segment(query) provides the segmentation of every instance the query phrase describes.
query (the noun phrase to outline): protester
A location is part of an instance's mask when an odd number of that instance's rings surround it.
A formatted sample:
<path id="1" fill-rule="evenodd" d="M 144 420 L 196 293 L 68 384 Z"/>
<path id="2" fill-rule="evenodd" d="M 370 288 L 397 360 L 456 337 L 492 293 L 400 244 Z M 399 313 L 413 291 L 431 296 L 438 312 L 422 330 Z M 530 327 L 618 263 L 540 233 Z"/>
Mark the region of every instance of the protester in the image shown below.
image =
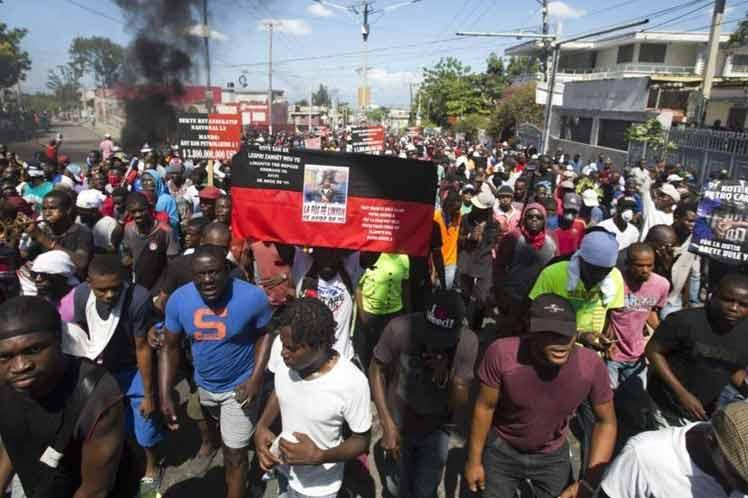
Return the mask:
<path id="1" fill-rule="evenodd" d="M 622 197 L 617 200 L 615 208 L 615 214 L 610 218 L 604 220 L 596 225 L 601 227 L 615 235 L 619 246 L 619 250 L 624 250 L 632 244 L 640 240 L 640 233 L 638 228 L 632 223 L 635 213 L 636 202 L 633 198 L 627 197 Z"/>
<path id="2" fill-rule="evenodd" d="M 449 191 L 444 199 L 442 203 L 442 209 L 434 211 L 434 220 L 439 228 L 442 242 L 441 249 L 441 253 L 444 266 L 445 280 L 445 288 L 450 289 L 453 287 L 455 281 L 457 269 L 459 232 L 461 223 L 460 201 L 459 194 L 455 191 Z"/>
<path id="3" fill-rule="evenodd" d="M 122 498 L 134 496 L 123 479 L 117 479 L 118 471 L 125 470 L 120 461 L 124 442 L 125 414 L 121 400 L 122 396 L 116 382 L 104 369 L 89 362 L 64 355 L 61 348 L 62 322 L 53 305 L 40 297 L 24 296 L 14 298 L 0 304 L 0 402 L 3 407 L 3 415 L 0 419 L 0 490 L 6 489 L 14 472 L 18 475 L 26 496 L 45 498 L 69 498 L 85 496 L 101 496 Z"/>
<path id="4" fill-rule="evenodd" d="M 497 189 L 497 202 L 494 206 L 494 217 L 499 225 L 499 229 L 502 236 L 513 231 L 517 226 L 521 217 L 521 207 L 515 207 L 513 200 L 513 196 L 514 192 L 511 186 L 507 185 L 503 185 Z"/>
<path id="5" fill-rule="evenodd" d="M 74 315 L 73 292 L 75 287 L 79 282 L 75 275 L 76 268 L 69 254 L 60 250 L 51 250 L 36 257 L 31 268 L 31 274 L 37 295 L 46 299 L 55 306 L 63 322 L 71 322 Z"/>
<path id="6" fill-rule="evenodd" d="M 666 317 L 671 313 L 678 310 L 700 304 L 699 295 L 701 280 L 701 257 L 689 251 L 696 217 L 697 207 L 694 203 L 687 202 L 679 203 L 674 212 L 674 222 L 672 226 L 677 239 L 674 244 L 673 253 L 673 261 L 670 271 L 670 277 L 672 285 L 667 304 L 662 311 L 662 318 Z"/>
<path id="7" fill-rule="evenodd" d="M 458 263 L 459 285 L 467 302 L 467 317 L 468 323 L 472 330 L 477 331 L 481 329 L 492 283 L 491 260 L 499 232 L 498 226 L 493 217 L 493 207 L 496 201 L 495 197 L 487 192 L 482 192 L 472 198 L 473 207 L 470 213 L 462 217 L 461 222 L 458 247 Z"/>
<path id="8" fill-rule="evenodd" d="M 227 498 L 243 498 L 246 491 L 248 464 L 247 450 L 260 406 L 259 396 L 270 346 L 270 338 L 264 331 L 270 320 L 272 310 L 264 293 L 251 284 L 230 278 L 225 262 L 226 250 L 215 246 L 201 246 L 196 249 L 192 262 L 193 282 L 178 289 L 167 302 L 164 341 L 160 357 L 159 380 L 161 411 L 170 431 L 179 427 L 172 393 L 179 361 L 180 335 L 189 335 L 195 370 L 195 381 L 199 388 L 200 402 L 219 423 L 223 449 Z"/>
<path id="9" fill-rule="evenodd" d="M 669 315 L 661 324 L 647 345 L 646 353 L 654 374 L 649 381 L 648 390 L 654 402 L 654 423 L 657 428 L 682 426 L 695 421 L 706 420 L 714 413 L 720 392 L 726 385 L 731 384 L 741 393 L 745 394 L 745 368 L 748 363 L 748 333 L 744 330 L 748 323 L 744 320 L 748 315 L 748 277 L 740 274 L 729 274 L 722 279 L 706 307 L 685 310 Z"/>
<path id="10" fill-rule="evenodd" d="M 333 315 L 329 308 L 319 300 L 306 297 L 293 302 L 282 312 L 279 323 L 279 334 L 273 344 L 267 369 L 274 374 L 274 389 L 257 424 L 254 440 L 261 466 L 266 471 L 276 467 L 280 483 L 280 498 L 335 497 L 342 486 L 344 462 L 353 459 L 368 450 L 372 421 L 369 387 L 366 378 L 359 369 L 334 349 L 336 327 Z M 281 433 L 277 436 L 269 429 L 280 414 L 281 420 Z M 346 427 L 351 432 L 347 437 L 343 431 Z"/>
<path id="11" fill-rule="evenodd" d="M 680 194 L 671 184 L 665 183 L 659 187 L 654 189 L 654 199 L 653 197 L 651 177 L 647 174 L 639 176 L 639 186 L 642 203 L 642 218 L 641 237 L 644 239 L 652 226 L 659 225 L 672 225 L 673 221 L 673 211 L 674 207 L 680 200 Z"/>
<path id="12" fill-rule="evenodd" d="M 578 218 L 581 208 L 581 199 L 576 193 L 569 193 L 564 196 L 563 203 L 563 215 L 558 215 L 558 228 L 552 232 L 557 251 L 557 255 L 562 256 L 566 256 L 572 254 L 579 249 L 581 243 L 584 236 L 585 229 L 585 225 L 584 221 Z"/>
<path id="13" fill-rule="evenodd" d="M 611 457 L 616 436 L 616 421 L 606 369 L 602 361 L 592 350 L 574 346 L 578 335 L 574 309 L 569 302 L 552 293 L 536 296 L 530 308 L 528 336 L 498 339 L 487 350 L 479 369 L 480 389 L 473 413 L 465 474 L 466 485 L 473 492 L 482 491 L 484 497 L 502 497 L 513 498 L 521 483 L 528 481 L 536 496 L 551 497 L 592 496 L 587 490 L 596 488 Z M 567 436 L 569 418 L 589 396 L 596 419 L 592 438 L 589 462 L 580 481 L 572 482 Z"/>
<path id="14" fill-rule="evenodd" d="M 140 495 L 158 491 L 161 483 L 158 453 L 156 447 L 164 439 L 164 433 L 156 419 L 158 407 L 154 381 L 156 370 L 152 352 L 147 341 L 147 330 L 157 322 L 152 309 L 152 301 L 147 289 L 127 283 L 118 255 L 97 255 L 92 260 L 88 270 L 88 280 L 74 290 L 74 317 L 69 321 L 80 326 L 80 331 L 70 327 L 63 335 L 62 346 L 67 354 L 88 359 L 107 369 L 117 381 L 125 397 L 127 412 L 126 424 L 129 432 L 144 451 L 146 459 L 144 475 L 140 482 Z"/>
<path id="15" fill-rule="evenodd" d="M 376 346 L 369 373 L 372 394 L 383 429 L 382 447 L 387 454 L 386 485 L 393 497 L 429 498 L 435 496 L 447 461 L 450 434 L 446 426 L 451 423 L 453 414 L 467 405 L 478 347 L 477 338 L 474 333 L 462 325 L 465 313 L 463 300 L 455 290 L 435 292 L 429 300 L 426 312 L 401 316 L 390 321 Z"/>
<path id="16" fill-rule="evenodd" d="M 600 497 L 605 498 L 656 498 L 674 496 L 686 498 L 724 498 L 748 495 L 748 465 L 746 461 L 748 428 L 748 403 L 733 403 L 718 412 L 707 422 L 643 433 L 633 438 L 611 465 L 602 483 Z"/>

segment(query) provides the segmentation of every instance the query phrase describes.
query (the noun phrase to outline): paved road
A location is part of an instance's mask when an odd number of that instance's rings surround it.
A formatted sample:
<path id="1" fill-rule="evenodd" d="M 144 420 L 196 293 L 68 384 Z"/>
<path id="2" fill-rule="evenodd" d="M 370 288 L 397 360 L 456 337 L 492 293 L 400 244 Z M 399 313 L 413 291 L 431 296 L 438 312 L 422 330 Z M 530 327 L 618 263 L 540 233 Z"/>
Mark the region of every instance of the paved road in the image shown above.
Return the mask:
<path id="1" fill-rule="evenodd" d="M 99 143 L 103 138 L 94 133 L 91 129 L 74 123 L 66 123 L 54 123 L 51 128 L 49 133 L 43 133 L 38 135 L 32 139 L 24 142 L 12 143 L 7 144 L 10 151 L 16 151 L 22 160 L 27 160 L 32 159 L 34 154 L 39 151 L 43 151 L 45 147 L 54 136 L 58 133 L 62 133 L 63 137 L 63 143 L 60 149 L 60 154 L 69 156 L 74 163 L 85 163 L 85 159 L 88 152 L 97 148 Z"/>

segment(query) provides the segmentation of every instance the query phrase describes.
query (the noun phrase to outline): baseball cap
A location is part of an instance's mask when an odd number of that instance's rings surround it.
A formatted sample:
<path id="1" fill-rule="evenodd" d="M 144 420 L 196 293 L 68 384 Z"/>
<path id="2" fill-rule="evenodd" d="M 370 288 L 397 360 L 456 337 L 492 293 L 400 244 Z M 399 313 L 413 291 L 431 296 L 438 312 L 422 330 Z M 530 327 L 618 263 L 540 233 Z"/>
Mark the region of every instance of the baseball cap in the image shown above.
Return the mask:
<path id="1" fill-rule="evenodd" d="M 213 186 L 208 186 L 199 191 L 199 198 L 203 199 L 212 200 L 216 200 L 222 196 L 221 191 L 217 188 Z"/>
<path id="2" fill-rule="evenodd" d="M 492 209 L 496 201 L 495 197 L 489 192 L 485 191 L 481 191 L 477 196 L 473 196 L 471 201 L 474 206 L 479 209 Z"/>
<path id="3" fill-rule="evenodd" d="M 542 294 L 532 301 L 530 308 L 530 332 L 551 332 L 570 337 L 576 336 L 577 331 L 576 318 L 576 314 L 570 303 L 560 296 L 553 294 Z"/>
<path id="4" fill-rule="evenodd" d="M 444 346 L 453 345 L 459 340 L 459 331 L 461 328 L 466 314 L 464 301 L 459 292 L 453 289 L 447 290 L 436 290 L 432 293 L 428 294 L 426 298 L 426 307 L 424 313 L 424 317 L 430 332 L 428 338 L 429 342 L 438 345 Z"/>
<path id="5" fill-rule="evenodd" d="M 566 210 L 573 210 L 580 211 L 581 207 L 581 200 L 580 196 L 574 193 L 568 193 L 564 196 L 563 203 L 563 208 Z"/>
<path id="6" fill-rule="evenodd" d="M 41 164 L 37 161 L 29 161 L 27 164 L 27 171 L 28 176 L 33 178 L 36 177 L 40 177 L 45 176 Z"/>
<path id="7" fill-rule="evenodd" d="M 671 174 L 667 177 L 666 181 L 670 183 L 671 182 L 676 182 L 674 183 L 681 182 L 685 179 L 684 178 L 677 174 Z"/>
<path id="8" fill-rule="evenodd" d="M 69 285 L 77 285 L 79 282 L 75 276 L 76 268 L 74 263 L 69 254 L 61 250 L 52 250 L 41 254 L 35 258 L 31 268 L 33 272 L 46 274 L 61 275 L 66 277 Z"/>
<path id="9" fill-rule="evenodd" d="M 599 206 L 599 200 L 596 192 L 592 189 L 588 189 L 582 192 L 582 200 L 585 206 L 590 207 L 595 207 Z"/>
<path id="10" fill-rule="evenodd" d="M 500 186 L 497 192 L 497 196 L 508 195 L 513 195 L 514 192 L 512 187 L 509 185 L 504 185 Z"/>
<path id="11" fill-rule="evenodd" d="M 84 190 L 79 193 L 76 199 L 76 207 L 82 209 L 100 209 L 103 203 L 105 196 L 99 191 L 95 189 L 87 189 L 89 190 Z"/>
<path id="12" fill-rule="evenodd" d="M 714 414 L 711 421 L 713 432 L 718 446 L 726 459 L 745 482 L 748 482 L 748 403 L 736 402 L 727 405 Z"/>
<path id="13" fill-rule="evenodd" d="M 677 190 L 673 185 L 669 183 L 664 183 L 658 190 L 664 194 L 672 198 L 676 203 L 680 201 L 680 194 Z"/>
<path id="14" fill-rule="evenodd" d="M 474 193 L 475 191 L 475 187 L 471 184 L 467 184 L 463 186 L 461 190 L 461 193 L 472 192 Z"/>

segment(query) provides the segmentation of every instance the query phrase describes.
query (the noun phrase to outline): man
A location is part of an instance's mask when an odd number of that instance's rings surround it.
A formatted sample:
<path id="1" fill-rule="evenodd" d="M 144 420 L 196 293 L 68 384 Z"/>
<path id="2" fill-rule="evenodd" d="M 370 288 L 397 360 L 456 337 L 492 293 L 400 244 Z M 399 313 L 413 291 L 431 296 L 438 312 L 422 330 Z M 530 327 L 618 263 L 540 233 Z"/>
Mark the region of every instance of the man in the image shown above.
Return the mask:
<path id="1" fill-rule="evenodd" d="M 335 322 L 332 313 L 325 304 L 314 298 L 303 298 L 289 304 L 282 312 L 279 323 L 279 336 L 273 344 L 268 368 L 274 375 L 274 389 L 258 423 L 254 439 L 261 467 L 266 471 L 277 466 L 280 483 L 280 498 L 335 497 L 342 486 L 344 463 L 364 453 L 369 447 L 371 424 L 370 392 L 367 379 L 356 366 L 333 349 L 335 338 Z M 283 432 L 277 437 L 269 430 L 280 414 Z M 345 437 L 346 429 L 350 435 Z"/>
<path id="2" fill-rule="evenodd" d="M 383 429 L 382 447 L 387 454 L 387 462 L 396 462 L 385 471 L 392 475 L 385 479 L 390 493 L 396 497 L 430 498 L 436 495 L 447 460 L 450 434 L 446 427 L 454 413 L 467 405 L 478 348 L 478 340 L 474 333 L 462 325 L 465 310 L 461 296 L 455 290 L 438 291 L 431 296 L 425 313 L 415 313 L 395 318 L 388 324 L 374 350 L 374 357 L 369 370 L 369 376 L 372 393 Z"/>
<path id="3" fill-rule="evenodd" d="M 475 188 L 472 184 L 467 184 L 461 188 L 462 204 L 460 208 L 460 214 L 463 216 L 471 212 L 472 208 L 472 198 L 475 193 Z"/>
<path id="4" fill-rule="evenodd" d="M 655 404 L 654 421 L 657 428 L 683 426 L 690 422 L 706 420 L 714 413 L 720 392 L 726 385 L 731 384 L 744 396 L 748 392 L 745 382 L 745 368 L 748 363 L 748 323 L 744 320 L 748 315 L 748 276 L 740 274 L 729 274 L 722 279 L 706 307 L 685 310 L 669 315 L 661 324 L 646 347 L 646 354 L 654 374 L 650 379 L 648 390 Z"/>
<path id="5" fill-rule="evenodd" d="M 101 210 L 105 196 L 95 189 L 88 189 L 80 192 L 76 198 L 76 209 L 80 222 L 88 228 L 92 233 L 94 247 L 96 252 L 112 252 L 111 235 L 117 225 L 116 219 L 110 216 L 102 216 Z"/>
<path id="6" fill-rule="evenodd" d="M 272 313 L 267 297 L 260 289 L 251 284 L 230 278 L 225 261 L 226 249 L 213 246 L 201 246 L 196 249 L 192 262 L 193 282 L 178 289 L 173 293 L 166 306 L 165 332 L 160 360 L 159 382 L 162 413 L 171 431 L 178 428 L 172 393 L 180 356 L 179 351 L 181 335 L 189 335 L 195 371 L 195 381 L 198 386 L 201 403 L 219 423 L 223 447 L 227 498 L 243 498 L 246 491 L 248 464 L 247 450 L 259 404 L 258 398 L 271 342 L 265 331 Z"/>
<path id="7" fill-rule="evenodd" d="M 521 482 L 529 480 L 537 498 L 591 496 L 588 489 L 596 487 L 612 454 L 616 436 L 616 421 L 606 369 L 602 361 L 592 350 L 575 346 L 578 335 L 574 309 L 568 301 L 552 293 L 536 296 L 529 310 L 529 335 L 499 339 L 488 348 L 479 369 L 480 389 L 473 414 L 465 474 L 466 483 L 472 492 L 482 491 L 485 498 L 513 498 Z M 584 479 L 571 485 L 571 465 L 567 440 L 569 419 L 587 398 L 591 401 L 595 422 L 588 465 L 584 470 Z"/>
<path id="8" fill-rule="evenodd" d="M 615 215 L 597 224 L 598 227 L 601 227 L 615 235 L 619 246 L 619 250 L 624 250 L 632 244 L 640 240 L 640 233 L 638 228 L 632 223 L 635 213 L 636 202 L 633 198 L 627 197 L 620 197 L 615 205 Z"/>
<path id="9" fill-rule="evenodd" d="M 215 221 L 223 224 L 231 228 L 231 220 L 232 202 L 230 196 L 222 196 L 215 201 Z"/>
<path id="10" fill-rule="evenodd" d="M 114 143 L 110 134 L 108 133 L 104 135 L 104 139 L 100 142 L 99 147 L 99 151 L 103 160 L 106 161 L 112 156 L 113 152 Z"/>
<path id="11" fill-rule="evenodd" d="M 558 215 L 558 227 L 551 233 L 556 244 L 557 252 L 558 256 L 567 256 L 572 254 L 578 250 L 583 239 L 585 230 L 585 225 L 584 221 L 578 218 L 581 208 L 581 200 L 580 196 L 574 193 L 569 193 L 564 196 L 563 201 L 563 215 Z"/>
<path id="12" fill-rule="evenodd" d="M 476 196 L 472 198 L 473 210 L 461 219 L 458 250 L 458 271 L 460 278 L 459 284 L 464 296 L 468 303 L 467 315 L 468 323 L 472 330 L 477 331 L 481 329 L 485 310 L 492 284 L 492 263 L 493 253 L 498 237 L 498 225 L 493 217 L 493 207 L 496 201 L 494 196 L 487 192 L 481 192 Z"/>
<path id="13" fill-rule="evenodd" d="M 666 183 L 656 189 L 654 199 L 652 193 L 652 180 L 648 173 L 639 177 L 639 185 L 642 202 L 642 217 L 643 223 L 641 229 L 641 238 L 645 238 L 650 228 L 656 225 L 672 225 L 673 221 L 673 211 L 674 207 L 680 200 L 680 194 L 673 185 Z"/>
<path id="14" fill-rule="evenodd" d="M 30 224 L 27 232 L 35 243 L 30 252 L 57 249 L 68 251 L 76 266 L 78 274 L 83 276 L 94 251 L 92 233 L 87 227 L 75 221 L 73 202 L 69 194 L 62 191 L 55 190 L 44 196 L 42 212 L 45 224 L 40 228 L 38 224 Z"/>
<path id="15" fill-rule="evenodd" d="M 0 489 L 5 490 L 13 474 L 17 474 L 27 496 L 36 498 L 131 497 L 131 492 L 115 484 L 124 438 L 125 415 L 116 381 L 103 369 L 88 362 L 66 356 L 61 349 L 61 334 L 63 326 L 54 306 L 41 297 L 21 296 L 0 304 L 0 402 L 3 407 L 3 415 L 0 419 L 0 435 L 3 443 L 0 449 Z"/>
<path id="16" fill-rule="evenodd" d="M 452 289 L 456 275 L 458 256 L 458 244 L 460 224 L 462 215 L 460 213 L 460 198 L 458 193 L 453 190 L 449 190 L 442 202 L 442 209 L 435 210 L 434 215 L 434 222 L 438 225 L 442 240 L 441 251 L 444 266 L 445 280 L 445 288 Z"/>
<path id="17" fill-rule="evenodd" d="M 697 215 L 697 204 L 693 202 L 678 203 L 674 213 L 674 222 L 672 226 L 677 240 L 675 242 L 673 248 L 673 261 L 669 276 L 672 282 L 672 287 L 668 297 L 668 302 L 661 314 L 663 319 L 671 313 L 695 304 L 699 304 L 699 294 L 701 279 L 701 259 L 697 254 L 689 252 L 692 235 Z"/>
<path id="18" fill-rule="evenodd" d="M 655 251 L 655 265 L 654 272 L 670 280 L 671 276 L 674 259 L 674 249 L 677 243 L 677 237 L 673 227 L 666 225 L 656 225 L 651 227 L 644 241 L 649 244 Z"/>
<path id="19" fill-rule="evenodd" d="M 30 218 L 34 216 L 33 207 L 19 195 L 16 189 L 16 183 L 14 180 L 5 178 L 0 183 L 0 191 L 5 201 L 17 210 L 17 211 Z"/>
<path id="20" fill-rule="evenodd" d="M 150 290 L 156 287 L 167 266 L 168 261 L 179 254 L 179 246 L 173 231 L 167 223 L 156 221 L 151 213 L 148 201 L 142 194 L 135 192 L 128 195 L 126 209 L 132 220 L 126 224 L 123 219 L 118 219 L 118 226 L 112 233 L 112 243 L 115 248 L 119 248 L 122 242 L 122 250 L 126 257 L 126 266 L 131 267 L 134 274 L 134 282 Z"/>
<path id="21" fill-rule="evenodd" d="M 157 407 L 156 392 L 153 382 L 155 371 L 152 351 L 147 341 L 147 331 L 156 321 L 149 292 L 143 287 L 126 283 L 119 257 L 115 255 L 97 255 L 92 260 L 88 270 L 88 280 L 74 290 L 74 317 L 72 321 L 81 329 L 71 327 L 63 336 L 63 350 L 67 353 L 79 357 L 85 357 L 103 367 L 116 379 L 125 397 L 127 405 L 127 423 L 128 431 L 144 451 L 146 458 L 145 473 L 140 482 L 140 494 L 158 491 L 160 484 L 160 472 L 156 447 L 164 438 L 163 431 L 155 419 Z"/>
<path id="22" fill-rule="evenodd" d="M 38 295 L 46 299 L 55 306 L 63 322 L 71 322 L 74 316 L 73 291 L 79 280 L 75 277 L 76 269 L 74 264 L 68 253 L 58 250 L 53 250 L 41 254 L 36 257 L 31 268 L 31 276 Z"/>
<path id="23" fill-rule="evenodd" d="M 748 403 L 732 403 L 715 414 L 709 423 L 691 424 L 685 427 L 646 432 L 634 437 L 610 466 L 601 488 L 600 498 L 662 498 L 669 497 L 690 498 L 713 498 L 744 497 L 748 495 L 748 468 L 745 457 L 748 450 L 747 437 Z"/>
<path id="24" fill-rule="evenodd" d="M 526 200 L 528 193 L 528 181 L 527 177 L 521 177 L 517 178 L 514 184 L 514 200 L 516 203 L 523 204 Z"/>
<path id="25" fill-rule="evenodd" d="M 644 353 L 646 342 L 647 329 L 656 330 L 659 325 L 658 311 L 664 306 L 669 289 L 669 283 L 667 279 L 653 272 L 655 264 L 655 251 L 650 245 L 643 243 L 634 243 L 626 249 L 628 256 L 626 265 L 623 271 L 624 281 L 624 307 L 611 311 L 608 335 L 614 342 L 608 352 L 608 368 L 611 386 L 615 390 L 633 376 L 638 376 L 642 383 L 641 387 L 645 389 L 647 368 Z"/>
<path id="26" fill-rule="evenodd" d="M 208 186 L 199 191 L 199 201 L 200 211 L 204 217 L 211 221 L 214 221 L 216 216 L 216 212 L 215 208 L 216 202 L 222 195 L 221 191 L 217 188 L 212 186 Z"/>
<path id="27" fill-rule="evenodd" d="M 38 161 L 29 161 L 26 172 L 30 182 L 24 184 L 21 195 L 28 203 L 32 205 L 37 213 L 41 211 L 41 206 L 43 198 L 53 189 L 53 184 L 45 179 L 44 172 L 41 165 Z"/>
<path id="28" fill-rule="evenodd" d="M 521 213 L 521 207 L 515 207 L 513 200 L 513 190 L 511 186 L 507 185 L 502 185 L 497 192 L 497 199 L 498 201 L 494 207 L 494 216 L 499 226 L 500 232 L 502 236 L 512 232 L 517 226 L 519 222 Z"/>

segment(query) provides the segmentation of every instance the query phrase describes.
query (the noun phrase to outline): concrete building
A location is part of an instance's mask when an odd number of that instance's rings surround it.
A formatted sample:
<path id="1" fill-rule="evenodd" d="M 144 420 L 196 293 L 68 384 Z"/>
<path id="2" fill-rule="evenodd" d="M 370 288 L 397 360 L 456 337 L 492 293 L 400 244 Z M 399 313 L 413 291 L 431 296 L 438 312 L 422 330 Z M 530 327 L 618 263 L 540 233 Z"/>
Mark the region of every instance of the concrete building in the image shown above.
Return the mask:
<path id="1" fill-rule="evenodd" d="M 390 109 L 388 115 L 384 120 L 383 125 L 389 129 L 398 130 L 402 130 L 408 127 L 410 118 L 410 112 L 405 109 Z"/>
<path id="2" fill-rule="evenodd" d="M 708 33 L 650 32 L 634 32 L 591 41 L 573 42 L 562 46 L 556 86 L 553 90 L 554 116 L 550 135 L 566 140 L 619 150 L 626 150 L 625 131 L 630 124 L 657 117 L 666 127 L 681 124 L 687 125 L 696 122 L 699 92 L 704 70 Z M 706 124 L 734 130 L 747 129 L 748 89 L 748 47 L 729 49 L 725 46 L 730 34 L 721 35 L 712 96 L 706 114 Z M 533 41 L 510 47 L 504 55 L 541 57 L 543 46 L 541 42 Z M 527 79 L 537 79 L 536 102 L 546 104 L 547 85 L 539 75 L 528 75 Z"/>
<path id="3" fill-rule="evenodd" d="M 268 108 L 267 103 L 268 95 L 267 90 L 238 89 L 230 82 L 221 92 L 221 105 L 216 105 L 216 111 L 224 113 L 241 113 L 243 126 L 263 129 L 268 127 Z M 285 128 L 288 122 L 288 104 L 283 90 L 273 90 L 272 112 L 273 124 L 275 129 Z"/>

